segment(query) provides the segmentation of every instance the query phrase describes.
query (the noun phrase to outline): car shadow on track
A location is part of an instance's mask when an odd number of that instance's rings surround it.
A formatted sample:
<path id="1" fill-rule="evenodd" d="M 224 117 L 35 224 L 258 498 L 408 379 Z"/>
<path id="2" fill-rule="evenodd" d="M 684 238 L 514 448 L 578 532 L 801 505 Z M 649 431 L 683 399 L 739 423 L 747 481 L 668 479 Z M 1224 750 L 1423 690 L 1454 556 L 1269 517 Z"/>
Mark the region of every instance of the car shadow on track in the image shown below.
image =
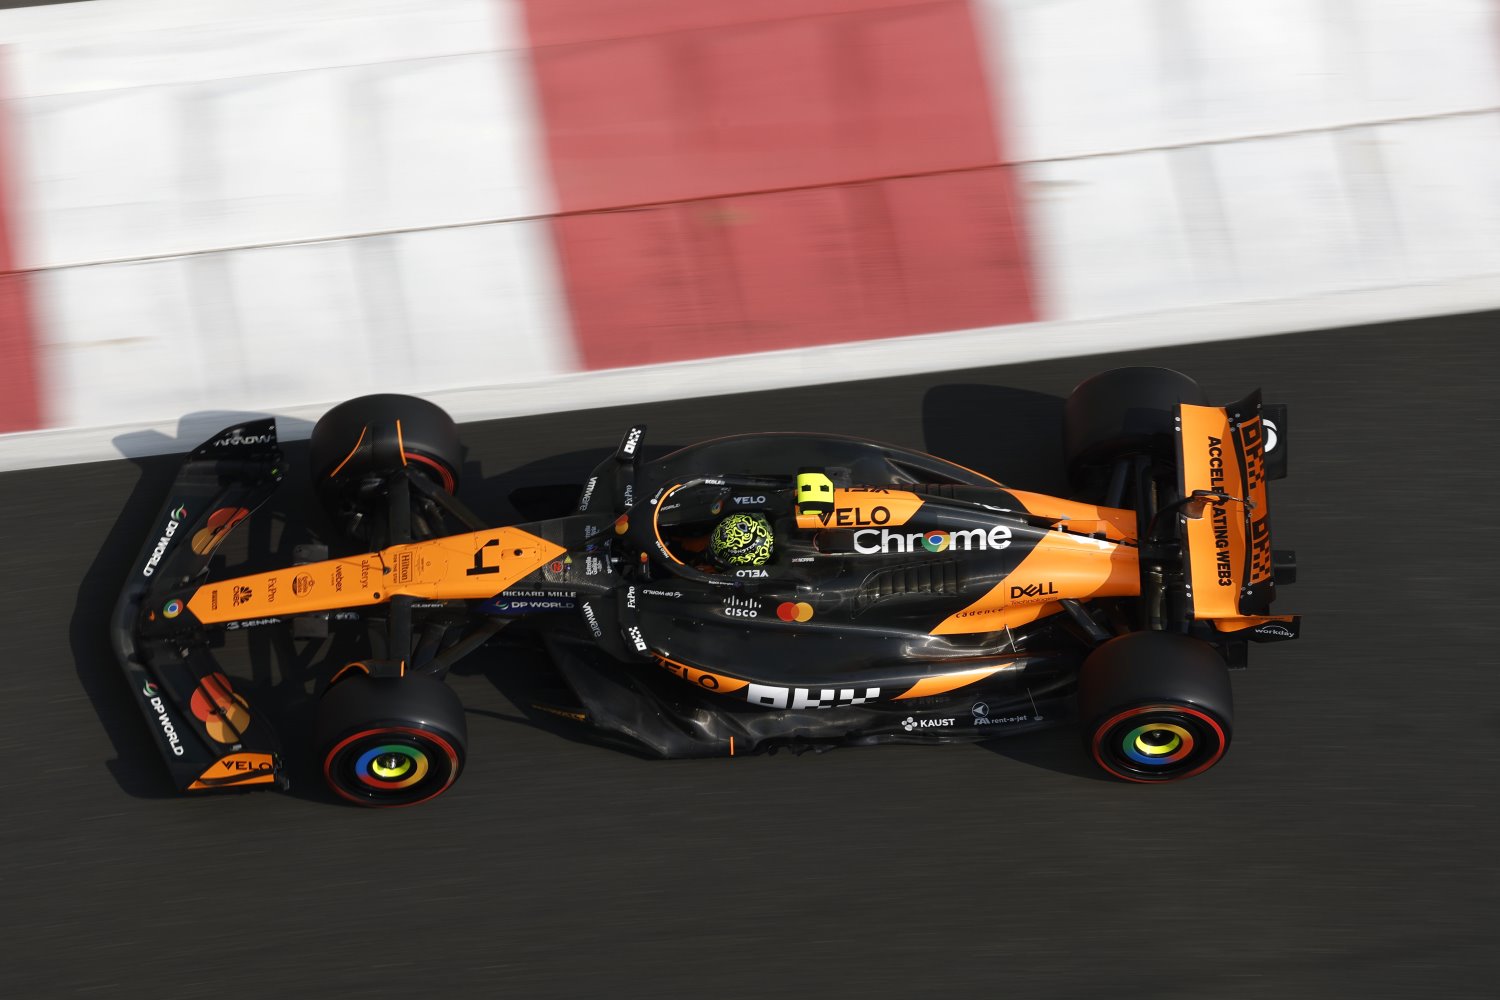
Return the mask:
<path id="1" fill-rule="evenodd" d="M 979 743 L 980 747 L 990 752 L 1025 765 L 1075 777 L 1111 784 L 1116 783 L 1090 761 L 1081 745 L 1076 725 L 1063 725 L 1058 728 Z"/>
<path id="2" fill-rule="evenodd" d="M 957 383 L 934 386 L 925 393 L 922 403 L 923 436 L 927 452 L 992 477 L 1005 484 L 1033 491 L 1063 495 L 1069 491 L 1064 468 L 1062 424 L 1063 400 L 1056 396 L 994 385 Z"/>

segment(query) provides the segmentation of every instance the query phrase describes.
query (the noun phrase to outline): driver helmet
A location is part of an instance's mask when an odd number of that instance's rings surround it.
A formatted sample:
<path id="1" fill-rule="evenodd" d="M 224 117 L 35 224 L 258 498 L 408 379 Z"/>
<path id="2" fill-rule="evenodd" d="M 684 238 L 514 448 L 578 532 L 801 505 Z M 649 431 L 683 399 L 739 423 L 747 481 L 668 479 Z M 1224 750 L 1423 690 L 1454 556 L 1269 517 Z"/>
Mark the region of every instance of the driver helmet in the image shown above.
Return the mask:
<path id="1" fill-rule="evenodd" d="M 709 541 L 709 550 L 712 557 L 721 567 L 734 567 L 762 566 L 771 560 L 773 546 L 773 534 L 768 520 L 762 514 L 748 513 L 735 513 L 726 517 L 715 526 Z"/>

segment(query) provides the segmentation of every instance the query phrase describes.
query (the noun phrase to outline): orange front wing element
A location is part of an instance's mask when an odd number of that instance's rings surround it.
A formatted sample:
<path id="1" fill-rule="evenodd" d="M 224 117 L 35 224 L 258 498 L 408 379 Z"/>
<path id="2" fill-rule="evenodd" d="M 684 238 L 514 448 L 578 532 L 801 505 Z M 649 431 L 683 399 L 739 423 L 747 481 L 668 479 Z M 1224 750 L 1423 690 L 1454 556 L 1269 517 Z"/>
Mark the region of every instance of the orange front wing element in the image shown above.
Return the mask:
<path id="1" fill-rule="evenodd" d="M 222 757 L 207 769 L 200 777 L 186 788 L 190 791 L 275 783 L 277 770 L 274 755 L 267 753 L 239 752 Z"/>
<path id="2" fill-rule="evenodd" d="M 312 613 L 386 603 L 395 595 L 437 600 L 485 599 L 493 596 L 566 553 L 565 547 L 512 526 L 400 545 L 358 556 L 300 565 L 265 573 L 223 580 L 199 588 L 187 602 L 188 609 L 204 624 Z"/>

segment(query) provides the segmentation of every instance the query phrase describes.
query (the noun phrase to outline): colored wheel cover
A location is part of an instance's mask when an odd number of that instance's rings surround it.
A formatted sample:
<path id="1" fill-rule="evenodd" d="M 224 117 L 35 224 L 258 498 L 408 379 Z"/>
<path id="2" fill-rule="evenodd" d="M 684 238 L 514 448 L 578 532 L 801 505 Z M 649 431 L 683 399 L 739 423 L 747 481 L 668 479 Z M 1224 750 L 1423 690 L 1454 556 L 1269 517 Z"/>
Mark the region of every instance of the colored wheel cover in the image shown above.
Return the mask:
<path id="1" fill-rule="evenodd" d="M 1116 714 L 1096 727 L 1090 742 L 1092 755 L 1101 768 L 1118 778 L 1139 783 L 1157 783 L 1187 778 L 1200 773 L 1217 763 L 1227 750 L 1228 736 L 1222 724 L 1213 716 L 1198 709 L 1180 705 L 1155 704 L 1127 709 Z M 1112 748 L 1107 743 L 1120 725 L 1128 720 L 1153 715 L 1158 719 L 1141 718 L 1141 723 L 1114 738 L 1121 759 L 1115 758 Z M 1183 771 L 1172 770 L 1171 765 L 1190 760 L 1195 750 L 1206 753 L 1206 757 Z M 1158 747 L 1142 738 L 1153 732 L 1165 732 L 1178 742 L 1167 740 Z M 1191 727 L 1180 724 L 1187 719 L 1205 728 L 1195 735 Z M 1136 762 L 1134 770 L 1126 761 Z M 1147 746 L 1158 752 L 1147 752 Z"/>
<path id="2" fill-rule="evenodd" d="M 340 796 L 356 804 L 400 807 L 424 802 L 444 792 L 458 778 L 462 765 L 461 756 L 449 740 L 437 732 L 410 727 L 381 727 L 358 731 L 342 739 L 325 754 L 323 768 L 326 784 Z"/>

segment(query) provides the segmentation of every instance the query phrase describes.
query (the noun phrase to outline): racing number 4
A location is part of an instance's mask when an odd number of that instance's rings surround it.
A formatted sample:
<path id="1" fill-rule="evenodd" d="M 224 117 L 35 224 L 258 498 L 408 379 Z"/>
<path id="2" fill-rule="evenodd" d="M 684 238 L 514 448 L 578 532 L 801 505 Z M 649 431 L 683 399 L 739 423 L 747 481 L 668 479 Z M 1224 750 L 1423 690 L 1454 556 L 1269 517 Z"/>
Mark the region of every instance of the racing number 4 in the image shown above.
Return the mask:
<path id="1" fill-rule="evenodd" d="M 466 571 L 466 575 L 471 576 L 490 574 L 496 574 L 500 572 L 499 567 L 485 566 L 483 560 L 485 552 L 489 547 L 500 545 L 499 539 L 493 538 L 485 541 L 474 554 L 473 566 Z"/>

